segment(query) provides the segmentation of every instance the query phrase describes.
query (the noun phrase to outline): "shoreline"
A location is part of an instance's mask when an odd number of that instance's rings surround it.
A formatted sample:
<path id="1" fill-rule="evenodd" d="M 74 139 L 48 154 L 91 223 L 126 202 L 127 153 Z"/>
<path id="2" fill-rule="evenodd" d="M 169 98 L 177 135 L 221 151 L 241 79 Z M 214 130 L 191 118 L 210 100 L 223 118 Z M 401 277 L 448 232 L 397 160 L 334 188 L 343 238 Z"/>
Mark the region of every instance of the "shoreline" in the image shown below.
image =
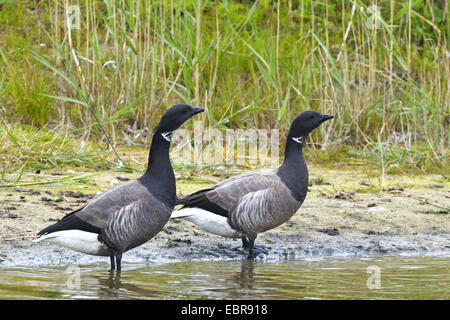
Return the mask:
<path id="1" fill-rule="evenodd" d="M 425 175 L 418 177 L 403 177 L 387 176 L 386 185 L 378 192 L 368 192 L 368 176 L 357 171 L 337 171 L 310 165 L 310 190 L 301 208 L 287 223 L 259 235 L 255 244 L 265 246 L 270 253 L 261 260 L 274 261 L 335 256 L 346 257 L 384 255 L 450 255 L 450 222 L 448 211 L 444 209 L 450 201 L 450 184 L 437 175 Z M 39 266 L 49 266 L 74 264 L 106 263 L 108 259 L 80 254 L 59 246 L 32 242 L 34 233 L 81 206 L 97 192 L 106 190 L 112 185 L 137 178 L 137 174 L 113 172 L 93 177 L 80 183 L 29 186 L 22 188 L 0 188 L 0 267 Z M 227 239 L 205 233 L 188 221 L 169 220 L 163 230 L 147 243 L 124 254 L 123 259 L 125 264 L 164 263 L 187 261 L 223 261 L 245 259 L 246 253 L 241 247 L 240 239 Z M 213 184 L 214 176 L 202 177 L 202 183 L 190 181 L 177 181 L 178 192 L 185 195 Z M 47 177 L 40 175 L 40 180 Z"/>

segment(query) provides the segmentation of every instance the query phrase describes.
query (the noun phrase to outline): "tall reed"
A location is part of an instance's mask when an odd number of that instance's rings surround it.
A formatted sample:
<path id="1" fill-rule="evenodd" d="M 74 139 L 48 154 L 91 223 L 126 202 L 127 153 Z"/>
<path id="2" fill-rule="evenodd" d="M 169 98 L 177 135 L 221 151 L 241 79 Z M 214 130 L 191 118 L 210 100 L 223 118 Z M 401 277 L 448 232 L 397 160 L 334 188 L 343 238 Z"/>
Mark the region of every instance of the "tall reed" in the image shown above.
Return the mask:
<path id="1" fill-rule="evenodd" d="M 204 116 L 205 125 L 213 126 L 228 116 L 250 105 L 264 110 L 245 112 L 227 122 L 226 127 L 280 128 L 284 133 L 295 115 L 308 108 L 335 114 L 335 120 L 317 130 L 312 137 L 312 145 L 322 149 L 350 146 L 362 151 L 366 157 L 389 164 L 403 163 L 425 170 L 437 165 L 444 169 L 448 165 L 450 77 L 448 2 L 435 0 L 417 1 L 360 1 L 327 0 L 320 2 L 306 0 L 290 1 L 213 1 L 209 0 L 169 1 L 119 0 L 56 1 L 6 1 L 0 13 L 0 22 L 7 30 L 0 35 L 1 72 L 9 75 L 0 81 L 0 92 L 4 115 L 11 121 L 16 120 L 51 127 L 57 124 L 87 138 L 104 139 L 113 146 L 124 141 L 124 133 L 130 126 L 136 130 L 153 127 L 161 114 L 168 106 L 180 102 L 202 105 L 208 109 Z M 67 9 L 72 5 L 80 9 L 80 29 L 68 28 Z M 26 116 L 37 104 L 47 111 Z M 26 30 L 22 43 L 11 39 Z M 12 19 L 13 11 L 20 9 L 20 18 Z M 20 73 L 31 79 L 20 84 Z M 15 54 L 24 45 L 28 50 Z M 142 134 L 138 139 L 142 143 L 147 138 Z M 50 77 L 47 88 L 41 86 Z M 36 100 L 30 104 L 21 98 Z M 393 150 L 385 154 L 380 150 Z"/>

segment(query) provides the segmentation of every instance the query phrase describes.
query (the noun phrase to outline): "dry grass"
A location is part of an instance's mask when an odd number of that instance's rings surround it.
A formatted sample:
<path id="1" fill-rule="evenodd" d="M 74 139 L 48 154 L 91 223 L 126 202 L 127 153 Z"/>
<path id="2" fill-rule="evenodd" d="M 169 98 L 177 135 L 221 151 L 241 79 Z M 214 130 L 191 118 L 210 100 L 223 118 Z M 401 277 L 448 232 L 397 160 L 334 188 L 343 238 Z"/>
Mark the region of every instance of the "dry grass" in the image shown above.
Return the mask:
<path id="1" fill-rule="evenodd" d="M 334 114 L 334 121 L 320 128 L 311 138 L 311 146 L 316 149 L 339 151 L 344 155 L 361 157 L 380 166 L 383 172 L 400 168 L 412 168 L 427 171 L 448 170 L 450 76 L 448 2 L 434 0 L 405 2 L 396 0 L 378 1 L 381 15 L 374 14 L 372 1 L 242 1 L 127 1 L 123 0 L 75 1 L 80 9 L 80 29 L 67 29 L 66 8 L 73 2 L 65 1 L 3 1 L 0 11 L 0 111 L 9 123 L 27 123 L 37 127 L 54 129 L 61 134 L 68 132 L 84 141 L 92 140 L 103 141 L 113 150 L 117 144 L 123 143 L 123 133 L 128 125 L 138 129 L 153 128 L 162 112 L 170 105 L 181 102 L 199 105 L 207 109 L 203 117 L 206 126 L 241 128 L 278 128 L 285 132 L 294 116 L 304 110 L 311 109 Z M 229 116 L 243 109 L 238 118 Z M 142 135 L 137 142 L 148 143 Z"/>

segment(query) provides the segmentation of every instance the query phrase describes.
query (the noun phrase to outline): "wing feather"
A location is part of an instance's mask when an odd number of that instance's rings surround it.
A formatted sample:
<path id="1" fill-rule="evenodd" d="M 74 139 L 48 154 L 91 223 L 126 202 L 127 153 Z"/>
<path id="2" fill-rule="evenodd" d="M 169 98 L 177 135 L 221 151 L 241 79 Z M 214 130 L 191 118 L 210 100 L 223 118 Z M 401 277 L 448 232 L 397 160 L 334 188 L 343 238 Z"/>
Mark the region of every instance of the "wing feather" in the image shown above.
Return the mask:
<path id="1" fill-rule="evenodd" d="M 94 197 L 84 206 L 72 212 L 65 216 L 58 222 L 40 231 L 37 235 L 58 231 L 74 229 L 98 233 L 100 234 L 107 226 L 109 218 L 122 208 L 135 201 L 149 196 L 149 192 L 138 180 L 118 185 Z"/>
<path id="2" fill-rule="evenodd" d="M 239 203 L 232 209 L 230 216 L 230 225 L 237 230 L 241 231 L 251 237 L 256 237 L 256 234 L 269 230 L 278 226 L 287 221 L 301 207 L 301 202 L 297 201 L 291 194 L 288 188 L 280 185 L 274 185 L 266 189 L 248 193 L 240 199 Z"/>
<path id="3" fill-rule="evenodd" d="M 287 221 L 298 210 L 301 205 L 302 201 L 296 200 L 289 188 L 284 184 L 276 173 L 276 169 L 266 169 L 247 173 L 227 179 L 207 189 L 201 190 L 179 201 L 185 207 L 197 207 L 229 218 L 229 223 L 234 229 L 242 232 L 248 236 L 255 237 L 259 233 L 273 228 Z"/>
<path id="4" fill-rule="evenodd" d="M 186 207 L 197 207 L 228 218 L 232 208 L 238 204 L 240 198 L 250 192 L 252 192 L 266 188 L 276 182 L 280 182 L 275 170 L 276 169 L 266 169 L 249 172 L 229 178 L 209 188 L 198 191 L 178 201 L 177 204 L 182 204 Z"/>

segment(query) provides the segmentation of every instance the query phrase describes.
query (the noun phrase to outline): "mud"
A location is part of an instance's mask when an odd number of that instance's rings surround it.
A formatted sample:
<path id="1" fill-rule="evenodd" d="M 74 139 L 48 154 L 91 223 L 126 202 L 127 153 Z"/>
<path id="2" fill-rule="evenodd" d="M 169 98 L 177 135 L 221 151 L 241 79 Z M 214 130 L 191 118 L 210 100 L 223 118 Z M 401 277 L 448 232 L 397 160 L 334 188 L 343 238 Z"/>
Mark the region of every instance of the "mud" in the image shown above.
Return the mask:
<path id="1" fill-rule="evenodd" d="M 303 205 L 294 217 L 282 226 L 259 235 L 256 243 L 265 247 L 270 253 L 257 258 L 272 261 L 324 256 L 421 255 L 450 255 L 450 220 L 448 215 L 450 203 L 450 185 L 441 175 L 400 176 L 390 175 L 381 179 L 373 172 L 369 174 L 360 170 L 338 170 L 310 165 L 310 191 Z M 71 211 L 80 207 L 98 192 L 103 191 L 115 184 L 137 178 L 137 174 L 113 173 L 93 177 L 77 183 L 5 188 L 0 188 L 0 267 L 26 266 L 83 265 L 98 263 L 108 265 L 109 259 L 84 255 L 50 244 L 32 243 L 35 233 L 46 226 L 55 222 Z M 242 249 L 240 240 L 226 239 L 202 232 L 190 222 L 176 220 L 167 222 L 164 230 L 146 244 L 124 254 L 124 267 L 128 264 L 136 265 L 184 261 L 240 260 L 245 258 L 246 252 Z M 202 174 L 199 180 L 179 180 L 177 184 L 178 192 L 185 195 L 211 185 L 225 175 L 233 175 L 239 172 L 233 172 Z M 24 181 L 54 179 L 59 172 L 40 172 L 38 177 L 32 174 L 23 177 Z"/>

